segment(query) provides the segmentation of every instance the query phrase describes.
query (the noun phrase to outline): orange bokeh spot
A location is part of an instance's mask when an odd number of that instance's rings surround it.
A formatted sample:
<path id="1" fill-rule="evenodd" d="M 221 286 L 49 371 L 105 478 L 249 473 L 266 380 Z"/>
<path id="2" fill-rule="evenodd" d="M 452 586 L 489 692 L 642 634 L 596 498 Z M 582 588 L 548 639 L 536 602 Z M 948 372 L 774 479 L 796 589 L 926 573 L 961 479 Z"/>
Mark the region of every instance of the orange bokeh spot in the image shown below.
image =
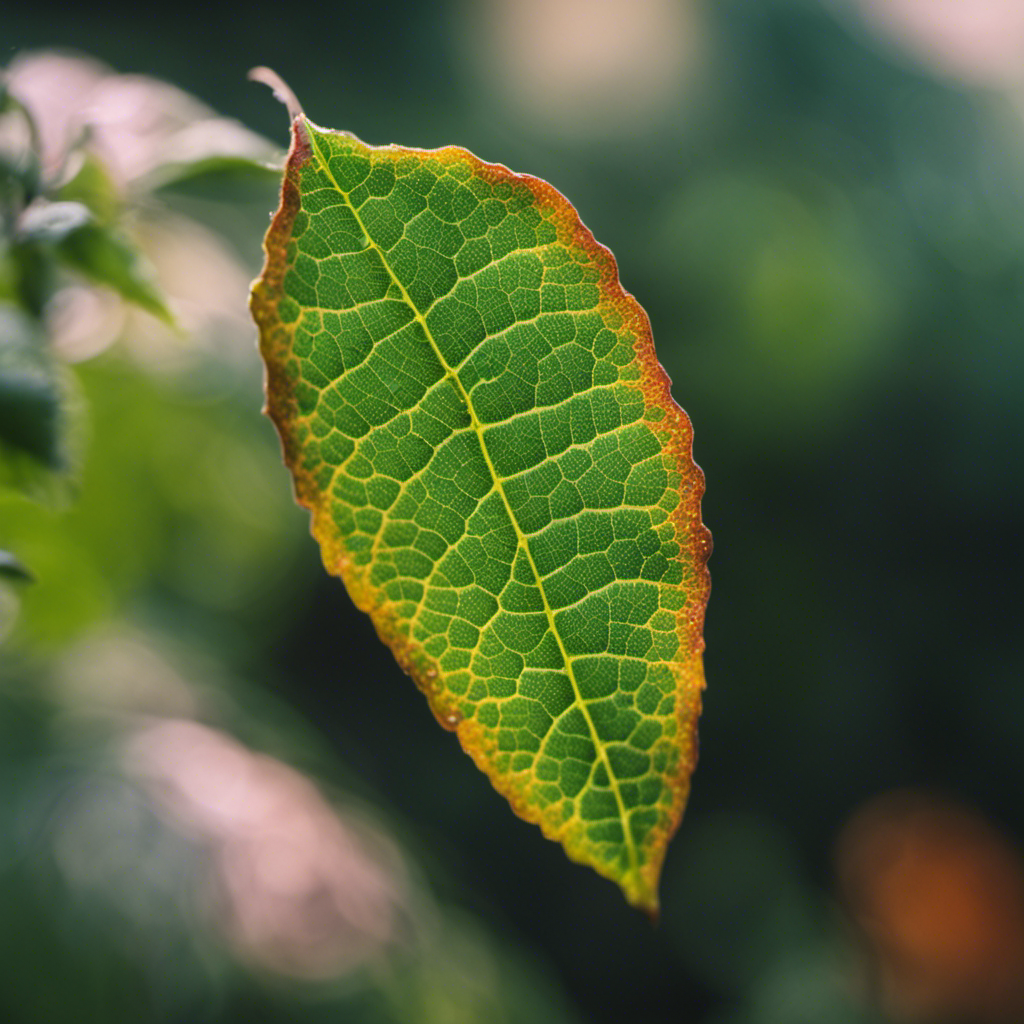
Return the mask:
<path id="1" fill-rule="evenodd" d="M 882 1000 L 889 1012 L 903 1020 L 963 1019 L 993 1024 L 1024 1019 L 1024 870 L 1019 853 L 978 812 L 921 792 L 901 791 L 877 798 L 854 815 L 841 833 L 837 847 L 837 867 L 844 900 L 866 940 Z"/>

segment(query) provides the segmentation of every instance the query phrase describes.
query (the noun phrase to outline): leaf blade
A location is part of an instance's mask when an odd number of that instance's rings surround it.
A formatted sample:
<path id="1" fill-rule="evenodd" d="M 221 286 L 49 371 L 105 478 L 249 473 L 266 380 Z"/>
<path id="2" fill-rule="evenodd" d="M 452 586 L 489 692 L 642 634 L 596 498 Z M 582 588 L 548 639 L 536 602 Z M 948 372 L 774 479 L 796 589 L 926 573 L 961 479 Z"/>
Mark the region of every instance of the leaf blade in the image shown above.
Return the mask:
<path id="1" fill-rule="evenodd" d="M 695 728 L 703 685 L 701 635 L 711 539 L 699 520 L 703 478 L 691 457 L 692 431 L 655 357 L 647 315 L 620 286 L 614 258 L 587 231 L 568 202 L 548 184 L 481 161 L 458 147 L 432 151 L 366 146 L 348 134 L 327 132 L 298 117 L 278 213 L 266 240 L 267 262 L 252 301 L 267 367 L 268 412 L 278 427 L 300 502 L 310 508 L 327 570 L 339 575 L 445 724 L 519 814 L 565 845 L 568 855 L 620 883 L 630 903 L 654 911 L 660 862 L 681 815 L 696 754 Z"/>

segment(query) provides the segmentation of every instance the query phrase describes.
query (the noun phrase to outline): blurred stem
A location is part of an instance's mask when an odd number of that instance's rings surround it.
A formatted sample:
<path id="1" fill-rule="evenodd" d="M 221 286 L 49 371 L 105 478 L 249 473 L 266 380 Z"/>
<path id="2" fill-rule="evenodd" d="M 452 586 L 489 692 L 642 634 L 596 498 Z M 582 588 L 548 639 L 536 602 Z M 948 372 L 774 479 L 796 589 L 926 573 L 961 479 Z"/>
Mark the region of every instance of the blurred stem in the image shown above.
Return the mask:
<path id="1" fill-rule="evenodd" d="M 12 111 L 21 117 L 28 131 L 29 143 L 25 168 L 17 179 L 23 193 L 21 205 L 16 209 L 4 210 L 5 215 L 11 213 L 10 221 L 4 225 L 5 234 L 13 234 L 13 227 L 18 215 L 40 192 L 42 145 L 40 133 L 35 120 L 28 108 L 4 87 L 0 99 L 0 115 Z"/>
<path id="2" fill-rule="evenodd" d="M 5 251 L 12 248 L 18 221 L 23 211 L 39 193 L 40 185 L 41 137 L 36 122 L 28 109 L 3 84 L 0 88 L 0 115 L 13 113 L 21 117 L 27 129 L 29 141 L 23 167 L 17 166 L 13 161 L 0 171 L 7 180 L 0 182 L 0 243 Z"/>

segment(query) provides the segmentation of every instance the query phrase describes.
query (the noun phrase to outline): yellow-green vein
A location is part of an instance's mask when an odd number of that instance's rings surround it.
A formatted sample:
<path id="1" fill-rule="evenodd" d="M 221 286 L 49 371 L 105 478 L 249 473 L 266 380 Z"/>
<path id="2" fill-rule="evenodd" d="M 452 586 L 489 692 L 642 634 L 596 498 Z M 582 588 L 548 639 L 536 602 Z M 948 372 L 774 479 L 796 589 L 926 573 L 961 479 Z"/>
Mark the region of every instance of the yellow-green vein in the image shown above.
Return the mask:
<path id="1" fill-rule="evenodd" d="M 307 122 L 306 132 L 320 167 L 352 213 L 363 235 L 377 254 L 383 266 L 421 327 L 438 361 L 465 405 L 495 488 L 501 498 L 516 535 L 518 545 L 525 555 L 537 584 L 551 632 L 558 646 L 573 692 L 575 701 L 585 720 L 597 755 L 603 764 L 617 805 L 632 873 L 637 876 L 639 867 L 636 845 L 618 781 L 583 697 L 562 638 L 556 626 L 554 615 L 526 536 L 522 531 L 509 503 L 502 484 L 503 478 L 497 473 L 487 448 L 483 430 L 469 395 L 455 371 L 448 364 L 434 338 L 424 315 L 416 306 L 404 285 L 396 275 L 384 253 L 371 236 L 349 194 L 340 187 Z"/>

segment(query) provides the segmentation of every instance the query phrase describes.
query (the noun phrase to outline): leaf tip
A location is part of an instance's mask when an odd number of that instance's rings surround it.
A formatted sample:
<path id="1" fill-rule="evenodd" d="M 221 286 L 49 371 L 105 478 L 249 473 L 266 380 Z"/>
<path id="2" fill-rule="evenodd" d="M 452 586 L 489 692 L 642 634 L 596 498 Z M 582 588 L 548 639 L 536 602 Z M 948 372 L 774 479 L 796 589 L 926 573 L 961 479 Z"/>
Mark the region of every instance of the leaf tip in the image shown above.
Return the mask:
<path id="1" fill-rule="evenodd" d="M 658 889 L 658 876 L 660 870 L 652 878 L 646 871 L 639 877 L 635 876 L 617 880 L 628 904 L 645 915 L 653 926 L 657 926 L 660 916 L 660 905 Z"/>
<path id="2" fill-rule="evenodd" d="M 247 78 L 251 81 L 266 85 L 272 90 L 273 94 L 287 109 L 290 121 L 294 122 L 297 118 L 304 117 L 304 111 L 295 93 L 279 74 L 268 67 L 258 66 L 249 70 Z"/>

